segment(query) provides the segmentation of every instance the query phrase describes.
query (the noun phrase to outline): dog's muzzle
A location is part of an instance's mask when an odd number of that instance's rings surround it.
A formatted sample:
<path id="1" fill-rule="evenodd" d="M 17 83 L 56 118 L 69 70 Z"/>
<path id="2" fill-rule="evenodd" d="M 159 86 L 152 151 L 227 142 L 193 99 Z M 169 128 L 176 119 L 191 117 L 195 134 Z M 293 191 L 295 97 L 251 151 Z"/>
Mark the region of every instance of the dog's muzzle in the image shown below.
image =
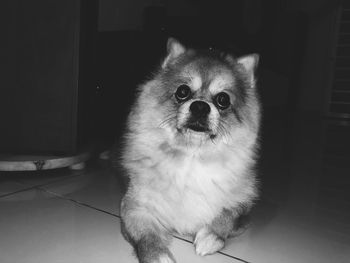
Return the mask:
<path id="1" fill-rule="evenodd" d="M 207 103 L 203 101 L 198 100 L 191 103 L 190 108 L 189 108 L 191 115 L 187 123 L 186 127 L 194 131 L 199 132 L 204 132 L 209 131 L 208 118 L 208 116 L 210 112 L 210 105 Z"/>

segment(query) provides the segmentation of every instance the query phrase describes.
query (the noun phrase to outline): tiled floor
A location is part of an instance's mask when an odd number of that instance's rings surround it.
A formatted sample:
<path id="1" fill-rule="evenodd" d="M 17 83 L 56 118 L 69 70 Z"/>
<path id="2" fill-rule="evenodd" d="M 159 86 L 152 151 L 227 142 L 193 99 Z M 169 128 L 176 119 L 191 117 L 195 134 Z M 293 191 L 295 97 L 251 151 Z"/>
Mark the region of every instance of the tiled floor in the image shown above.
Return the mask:
<path id="1" fill-rule="evenodd" d="M 237 238 L 230 240 L 221 253 L 201 258 L 195 254 L 192 244 L 185 240 L 175 238 L 171 247 L 178 263 L 213 262 L 294 263 L 309 263 L 350 262 L 350 181 L 350 128 L 331 124 L 316 118 L 304 116 L 291 122 L 273 114 L 264 119 L 262 158 L 259 170 L 262 184 L 262 194 L 261 199 L 253 211 L 251 226 L 244 234 Z M 120 190 L 116 176 L 110 171 L 107 161 L 94 161 L 84 171 L 72 171 L 65 169 L 35 173 L 0 173 L 0 263 L 57 262 L 137 262 L 128 243 L 121 237 L 118 201 L 120 197 Z"/>

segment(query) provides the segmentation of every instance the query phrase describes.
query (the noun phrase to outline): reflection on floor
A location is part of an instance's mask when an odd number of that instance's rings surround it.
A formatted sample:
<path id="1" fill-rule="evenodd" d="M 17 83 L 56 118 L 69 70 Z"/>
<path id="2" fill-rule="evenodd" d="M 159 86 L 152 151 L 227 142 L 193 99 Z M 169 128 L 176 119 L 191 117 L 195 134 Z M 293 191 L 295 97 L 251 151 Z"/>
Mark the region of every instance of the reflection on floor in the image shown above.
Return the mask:
<path id="1" fill-rule="evenodd" d="M 221 253 L 201 258 L 195 254 L 192 244 L 187 240 L 175 238 L 171 247 L 178 262 L 205 262 L 310 263 L 349 262 L 350 254 L 350 193 L 348 189 L 350 185 L 350 127 L 336 124 L 304 114 L 289 121 L 280 114 L 270 114 L 264 118 L 261 157 L 259 168 L 261 180 L 261 198 L 253 212 L 251 226 L 243 235 L 229 241 Z M 95 160 L 84 171 L 72 171 L 65 169 L 41 172 L 13 173 L 0 173 L 0 249 L 0 262 L 17 262 L 137 262 L 130 247 L 120 234 L 120 224 L 118 201 L 120 197 L 120 189 L 116 175 L 112 173 L 106 160 Z"/>

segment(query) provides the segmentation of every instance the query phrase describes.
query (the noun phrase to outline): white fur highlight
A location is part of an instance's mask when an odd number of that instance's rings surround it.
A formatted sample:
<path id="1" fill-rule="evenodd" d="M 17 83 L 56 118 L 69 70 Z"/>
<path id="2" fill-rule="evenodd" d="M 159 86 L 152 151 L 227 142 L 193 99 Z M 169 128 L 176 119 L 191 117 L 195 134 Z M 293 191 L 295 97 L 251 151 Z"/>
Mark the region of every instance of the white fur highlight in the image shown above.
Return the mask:
<path id="1" fill-rule="evenodd" d="M 202 86 L 202 80 L 200 76 L 196 74 L 191 78 L 191 85 L 193 90 L 195 91 L 199 90 Z"/>
<path id="2" fill-rule="evenodd" d="M 220 250 L 224 247 L 224 241 L 220 239 L 206 228 L 201 228 L 196 235 L 194 242 L 196 254 L 203 256 L 210 254 L 212 254 Z"/>
<path id="3" fill-rule="evenodd" d="M 212 94 L 216 94 L 226 89 L 228 86 L 233 85 L 234 85 L 234 79 L 231 75 L 223 73 L 216 75 L 215 77 L 211 82 L 209 86 L 209 90 Z"/>

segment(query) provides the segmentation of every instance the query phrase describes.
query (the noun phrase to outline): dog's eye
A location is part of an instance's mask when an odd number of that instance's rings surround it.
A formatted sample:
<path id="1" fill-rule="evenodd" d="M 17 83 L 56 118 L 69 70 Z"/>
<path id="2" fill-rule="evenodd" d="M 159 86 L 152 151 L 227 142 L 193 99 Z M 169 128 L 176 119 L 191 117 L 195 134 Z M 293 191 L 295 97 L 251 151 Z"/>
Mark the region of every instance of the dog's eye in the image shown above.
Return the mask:
<path id="1" fill-rule="evenodd" d="M 215 98 L 215 104 L 216 104 L 218 108 L 223 110 L 228 108 L 229 107 L 231 103 L 230 102 L 230 97 L 227 93 L 223 92 L 221 92 L 217 94 Z"/>
<path id="2" fill-rule="evenodd" d="M 175 96 L 178 101 L 184 101 L 188 99 L 191 95 L 191 91 L 190 87 L 184 84 L 178 87 L 176 91 Z"/>

